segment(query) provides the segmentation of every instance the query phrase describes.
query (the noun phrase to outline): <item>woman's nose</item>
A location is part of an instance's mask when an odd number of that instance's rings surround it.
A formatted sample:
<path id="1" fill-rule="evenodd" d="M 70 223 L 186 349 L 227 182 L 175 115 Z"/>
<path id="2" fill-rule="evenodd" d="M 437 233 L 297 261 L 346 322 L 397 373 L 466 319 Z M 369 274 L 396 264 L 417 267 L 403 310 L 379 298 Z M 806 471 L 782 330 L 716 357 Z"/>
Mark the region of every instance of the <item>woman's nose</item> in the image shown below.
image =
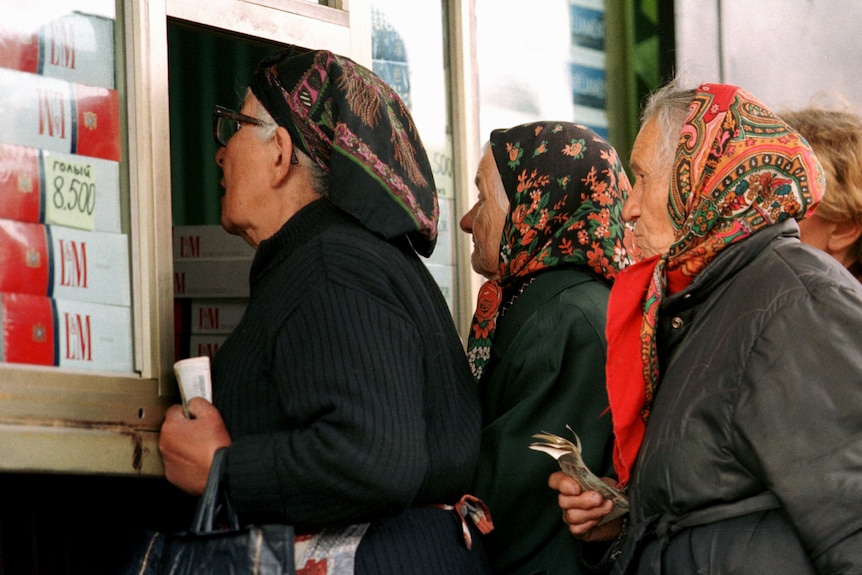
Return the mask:
<path id="1" fill-rule="evenodd" d="M 640 211 L 638 198 L 639 194 L 633 189 L 624 203 L 622 211 L 622 216 L 625 221 L 630 222 L 634 221 L 640 216 Z"/>
<path id="2" fill-rule="evenodd" d="M 223 158 L 225 151 L 225 147 L 223 146 L 219 146 L 215 154 L 215 160 L 216 164 L 220 167 L 222 167 L 223 162 Z"/>
<path id="3" fill-rule="evenodd" d="M 460 228 L 463 232 L 467 233 L 472 234 L 473 215 L 476 208 L 475 204 L 470 210 L 463 215 L 459 223 Z"/>

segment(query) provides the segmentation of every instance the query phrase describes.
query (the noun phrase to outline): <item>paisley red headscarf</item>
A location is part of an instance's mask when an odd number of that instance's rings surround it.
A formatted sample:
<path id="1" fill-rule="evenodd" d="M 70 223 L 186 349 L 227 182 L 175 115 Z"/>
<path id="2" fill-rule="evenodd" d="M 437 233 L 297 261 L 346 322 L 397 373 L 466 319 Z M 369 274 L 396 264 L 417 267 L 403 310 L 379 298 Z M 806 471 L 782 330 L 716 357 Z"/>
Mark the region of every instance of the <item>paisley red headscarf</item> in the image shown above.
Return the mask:
<path id="1" fill-rule="evenodd" d="M 645 432 L 645 426 L 659 381 L 658 362 L 656 355 L 656 330 L 659 306 L 663 297 L 684 288 L 724 249 L 765 227 L 790 218 L 802 219 L 813 211 L 822 196 L 825 184 L 822 168 L 805 140 L 752 96 L 737 87 L 726 85 L 704 84 L 697 89 L 681 132 L 674 162 L 668 201 L 668 214 L 676 231 L 675 240 L 668 252 L 633 265 L 618 275 L 609 303 L 607 331 L 608 345 L 607 385 L 615 437 L 614 464 L 621 485 L 627 483 Z"/>
<path id="2" fill-rule="evenodd" d="M 614 148 L 592 130 L 580 125 L 564 122 L 538 122 L 492 131 L 490 139 L 491 149 L 510 204 L 500 241 L 500 280 L 487 282 L 480 288 L 479 299 L 468 339 L 468 356 L 475 380 L 480 380 L 488 360 L 504 289 L 514 281 L 556 266 L 576 266 L 589 270 L 610 282 L 618 272 L 632 261 L 628 247 L 633 246 L 633 235 L 622 219 L 622 207 L 631 187 Z"/>

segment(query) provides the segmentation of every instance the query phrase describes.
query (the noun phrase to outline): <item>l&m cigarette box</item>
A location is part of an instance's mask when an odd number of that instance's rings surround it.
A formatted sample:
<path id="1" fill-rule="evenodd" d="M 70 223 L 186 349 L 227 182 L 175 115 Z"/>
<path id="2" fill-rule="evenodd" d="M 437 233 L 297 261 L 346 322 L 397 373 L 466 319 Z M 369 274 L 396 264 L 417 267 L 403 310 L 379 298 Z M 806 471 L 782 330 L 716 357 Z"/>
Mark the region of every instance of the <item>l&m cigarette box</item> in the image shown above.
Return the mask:
<path id="1" fill-rule="evenodd" d="M 226 341 L 229 335 L 215 335 L 191 334 L 189 342 L 189 357 L 205 356 L 213 358 L 222 344 Z"/>
<path id="2" fill-rule="evenodd" d="M 249 272 L 256 251 L 240 237 L 229 234 L 219 225 L 174 226 L 173 236 L 174 296 L 178 298 L 247 298 L 249 294 Z"/>
<path id="3" fill-rule="evenodd" d="M 59 300 L 37 295 L 0 293 L 0 361 L 4 362 L 54 366 L 91 371 L 129 372 L 134 371 L 132 341 L 131 314 L 129 307 L 97 304 L 86 302 Z"/>
<path id="4" fill-rule="evenodd" d="M 0 292 L 24 293 L 78 301 L 125 306 L 131 305 L 128 237 L 123 234 L 84 231 L 71 228 L 0 219 L 0 280 Z"/>
<path id="5" fill-rule="evenodd" d="M 20 10 L 16 17 L 8 17 L 0 21 L 0 67 L 96 86 L 115 88 L 114 19 L 74 11 L 58 15 L 39 11 L 39 2 L 15 6 Z"/>
<path id="6" fill-rule="evenodd" d="M 234 258 L 253 259 L 255 251 L 248 243 L 239 236 L 229 234 L 219 225 L 189 225 L 185 226 L 174 226 L 172 232 L 174 261 L 183 260 L 193 260 L 215 258 Z"/>
<path id="7" fill-rule="evenodd" d="M 4 126 L 0 134 L 0 141 L 47 150 L 95 157 L 120 162 L 121 154 L 119 100 L 118 92 L 113 89 L 70 82 L 14 70 L 0 68 L 0 125 Z"/>
<path id="8" fill-rule="evenodd" d="M 190 327 L 190 334 L 230 334 L 240 322 L 247 306 L 247 300 L 243 298 L 223 299 L 206 299 L 196 298 L 191 300 Z"/>
<path id="9" fill-rule="evenodd" d="M 196 260 L 175 260 L 173 264 L 174 268 L 174 298 L 181 298 L 197 297 L 202 298 L 249 298 L 249 276 L 252 260 L 245 258 L 211 258 Z"/>

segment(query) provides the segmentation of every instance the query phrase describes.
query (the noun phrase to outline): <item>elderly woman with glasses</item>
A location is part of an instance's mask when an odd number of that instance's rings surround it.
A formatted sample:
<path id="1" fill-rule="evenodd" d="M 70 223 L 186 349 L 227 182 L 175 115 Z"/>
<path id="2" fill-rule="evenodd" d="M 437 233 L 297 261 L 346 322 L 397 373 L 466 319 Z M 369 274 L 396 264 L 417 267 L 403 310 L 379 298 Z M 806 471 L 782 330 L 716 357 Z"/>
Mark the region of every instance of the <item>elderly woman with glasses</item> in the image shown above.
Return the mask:
<path id="1" fill-rule="evenodd" d="M 479 453 L 479 398 L 447 304 L 419 256 L 429 256 L 435 246 L 438 205 L 431 167 L 410 115 L 393 90 L 365 68 L 330 52 L 289 48 L 263 61 L 253 76 L 240 112 L 216 108 L 213 127 L 219 146 L 215 159 L 223 173 L 222 226 L 257 248 L 250 275 L 250 301 L 241 322 L 213 360 L 213 404 L 197 398 L 188 405 L 193 419 L 186 419 L 178 405 L 167 412 L 160 443 L 167 479 L 192 495 L 202 492 L 215 450 L 224 449 L 223 481 L 230 501 L 244 523 L 289 523 L 296 530 L 299 573 L 317 573 L 322 561 L 339 564 L 338 573 L 475 574 L 487 571 L 477 526 L 462 519 L 466 507 L 481 515 L 482 503 L 469 496 Z"/>
<path id="2" fill-rule="evenodd" d="M 800 241 L 798 221 L 813 214 L 824 191 L 824 173 L 806 141 L 758 100 L 738 87 L 710 83 L 688 91 L 671 84 L 651 97 L 631 153 L 631 168 L 637 179 L 622 214 L 633 223 L 645 259 L 618 274 L 609 301 L 607 386 L 615 439 L 614 465 L 620 485 L 626 487 L 631 510 L 627 519 L 597 524 L 614 504 L 592 491 L 583 492 L 559 472 L 550 478 L 572 534 L 590 541 L 618 536 L 619 546 L 612 550 L 613 573 L 862 574 L 862 426 L 862 287 L 833 257 Z"/>

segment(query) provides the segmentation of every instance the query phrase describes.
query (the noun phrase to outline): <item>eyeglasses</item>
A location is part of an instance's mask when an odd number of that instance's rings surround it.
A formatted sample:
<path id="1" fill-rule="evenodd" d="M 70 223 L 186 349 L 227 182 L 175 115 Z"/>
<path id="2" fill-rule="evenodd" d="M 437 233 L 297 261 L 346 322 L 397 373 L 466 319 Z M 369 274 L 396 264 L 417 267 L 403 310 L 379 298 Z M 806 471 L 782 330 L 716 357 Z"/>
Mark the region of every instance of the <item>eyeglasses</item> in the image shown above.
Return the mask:
<path id="1" fill-rule="evenodd" d="M 213 136 L 216 143 L 222 147 L 226 147 L 228 142 L 239 130 L 243 123 L 259 126 L 267 126 L 268 124 L 261 120 L 229 109 L 222 106 L 216 105 L 214 109 L 212 117 L 213 121 Z M 295 149 L 291 156 L 291 164 L 298 164 L 298 160 Z"/>
<path id="2" fill-rule="evenodd" d="M 213 136 L 217 144 L 222 147 L 227 146 L 228 141 L 236 134 L 244 123 L 259 126 L 265 126 L 268 124 L 263 121 L 217 105 L 214 109 L 212 117 L 213 121 Z"/>

